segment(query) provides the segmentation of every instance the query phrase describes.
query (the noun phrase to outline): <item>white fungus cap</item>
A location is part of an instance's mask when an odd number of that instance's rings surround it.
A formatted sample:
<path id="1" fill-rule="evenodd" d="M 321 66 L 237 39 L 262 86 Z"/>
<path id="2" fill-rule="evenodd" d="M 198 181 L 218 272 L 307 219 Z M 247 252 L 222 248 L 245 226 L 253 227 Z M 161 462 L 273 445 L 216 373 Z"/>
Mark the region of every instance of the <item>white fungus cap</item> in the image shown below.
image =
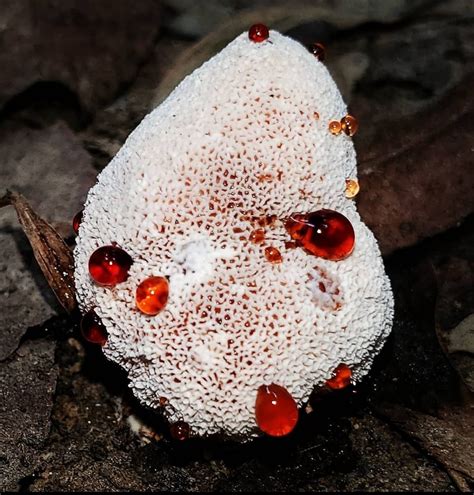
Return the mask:
<path id="1" fill-rule="evenodd" d="M 255 400 L 259 385 L 275 383 L 286 388 L 302 406 L 315 386 L 324 384 L 340 362 L 352 367 L 354 383 L 367 373 L 373 360 L 391 330 L 394 302 L 376 240 L 361 220 L 353 201 L 345 197 L 345 179 L 356 178 L 356 155 L 350 136 L 330 134 L 327 123 L 347 115 L 346 105 L 325 66 L 297 42 L 272 30 L 267 41 L 254 44 L 244 32 L 213 58 L 183 80 L 170 96 L 141 122 L 89 192 L 75 250 L 77 298 L 83 311 L 94 307 L 109 332 L 104 354 L 127 370 L 133 392 L 146 405 L 159 409 L 161 396 L 168 398 L 173 418 L 188 421 L 193 435 L 220 433 L 247 439 L 258 433 L 255 421 Z M 324 208 L 339 211 L 352 222 L 356 239 L 353 254 L 341 261 L 330 261 L 307 254 L 303 249 L 285 249 L 285 241 L 291 240 L 283 225 L 290 214 L 315 211 Z M 88 272 L 88 259 L 95 249 L 116 242 L 134 259 L 129 278 L 111 289 L 95 285 Z M 139 283 L 150 276 L 167 276 L 170 290 L 167 307 L 156 316 L 145 316 L 135 306 L 135 291 Z M 265 245 L 248 242 L 249 233 L 259 227 L 249 219 L 272 215 L 278 219 L 266 229 Z M 284 262 L 272 265 L 264 257 L 264 246 L 279 248 Z"/>

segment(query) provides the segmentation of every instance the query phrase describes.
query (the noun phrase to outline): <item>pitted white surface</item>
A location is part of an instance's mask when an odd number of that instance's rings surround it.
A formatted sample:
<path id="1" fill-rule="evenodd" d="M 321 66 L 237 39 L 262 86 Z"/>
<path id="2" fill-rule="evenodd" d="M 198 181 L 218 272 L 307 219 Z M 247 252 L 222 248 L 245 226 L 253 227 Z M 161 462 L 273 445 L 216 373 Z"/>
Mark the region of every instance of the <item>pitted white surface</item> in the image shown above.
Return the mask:
<path id="1" fill-rule="evenodd" d="M 341 362 L 351 366 L 356 381 L 366 374 L 392 326 L 393 298 L 376 241 L 358 215 L 353 201 L 344 197 L 345 178 L 356 178 L 356 158 L 351 138 L 343 134 L 334 137 L 328 130 L 328 123 L 348 113 L 335 84 L 324 65 L 295 41 L 271 30 L 268 42 L 252 43 L 245 32 L 214 57 L 186 78 L 159 107 L 145 117 L 98 179 L 88 196 L 75 250 L 77 296 L 82 310 L 94 307 L 110 333 L 103 353 L 128 371 L 132 390 L 143 403 L 158 409 L 160 397 L 167 397 L 176 415 L 190 424 L 193 434 L 223 433 L 248 438 L 256 433 L 254 410 L 257 387 L 274 382 L 287 388 L 301 406 L 316 385 L 324 383 Z M 355 251 L 345 260 L 334 262 L 308 255 L 301 249 L 284 249 L 289 237 L 282 223 L 292 213 L 314 211 L 326 207 L 347 215 L 356 233 Z M 88 276 L 88 258 L 96 248 L 116 241 L 134 260 L 128 280 L 112 289 L 95 285 Z M 155 274 L 168 277 L 171 289 L 166 309 L 154 318 L 140 313 L 135 306 L 135 289 L 142 280 Z M 261 218 L 275 214 L 278 220 L 266 229 L 265 245 L 255 245 L 247 240 L 251 231 L 259 226 L 248 218 Z M 284 259 L 282 264 L 271 264 L 263 257 L 264 246 L 278 247 Z"/>

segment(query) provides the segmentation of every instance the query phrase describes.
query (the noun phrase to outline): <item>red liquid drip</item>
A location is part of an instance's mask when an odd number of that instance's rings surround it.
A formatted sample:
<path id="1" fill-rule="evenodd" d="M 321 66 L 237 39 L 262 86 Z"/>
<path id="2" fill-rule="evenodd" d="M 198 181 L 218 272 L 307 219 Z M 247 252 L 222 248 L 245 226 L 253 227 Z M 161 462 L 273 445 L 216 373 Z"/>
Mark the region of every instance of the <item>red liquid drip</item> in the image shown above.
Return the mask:
<path id="1" fill-rule="evenodd" d="M 166 278 L 157 276 L 153 276 L 146 279 L 139 284 L 136 290 L 136 305 L 140 311 L 148 315 L 156 315 L 163 310 L 167 303 L 169 292 L 169 286 Z"/>
<path id="2" fill-rule="evenodd" d="M 177 421 L 170 426 L 170 434 L 172 438 L 176 440 L 183 441 L 189 438 L 190 432 L 190 428 L 188 424 L 186 422 L 182 421 Z"/>
<path id="3" fill-rule="evenodd" d="M 265 41 L 269 36 L 269 31 L 267 26 L 263 24 L 255 24 L 250 27 L 249 32 L 249 39 L 254 42 L 259 43 Z"/>
<path id="4" fill-rule="evenodd" d="M 107 341 L 107 332 L 105 327 L 101 321 L 99 317 L 94 310 L 91 310 L 84 314 L 82 318 L 80 326 L 83 337 L 89 342 L 103 346 Z"/>
<path id="5" fill-rule="evenodd" d="M 345 258 L 350 255 L 354 248 L 355 236 L 354 230 L 349 220 L 344 215 L 332 210 L 324 209 L 312 213 L 292 215 L 285 225 L 286 228 L 292 238 L 302 247 L 311 254 L 323 258 L 331 260 L 340 260 Z"/>
<path id="6" fill-rule="evenodd" d="M 339 390 L 344 388 L 351 384 L 352 372 L 348 366 L 344 364 L 341 364 L 334 370 L 332 379 L 327 380 L 326 385 L 330 388 L 334 390 Z"/>
<path id="7" fill-rule="evenodd" d="M 132 258 L 122 249 L 116 246 L 108 245 L 99 248 L 92 254 L 89 260 L 89 271 L 90 275 L 95 282 L 104 286 L 112 286 L 125 281 L 128 277 L 128 272 L 133 262 Z"/>
<path id="8" fill-rule="evenodd" d="M 347 115 L 341 119 L 341 129 L 349 136 L 354 136 L 358 130 L 359 125 L 357 120 L 354 116 L 347 114 L 349 115 Z"/>
<path id="9" fill-rule="evenodd" d="M 265 248 L 264 253 L 267 260 L 268 261 L 273 264 L 277 264 L 282 262 L 283 260 L 282 256 L 279 250 L 273 246 L 269 246 Z"/>
<path id="10" fill-rule="evenodd" d="M 325 48 L 323 44 L 319 43 L 314 43 L 311 50 L 314 56 L 320 61 L 324 61 L 325 57 Z"/>
<path id="11" fill-rule="evenodd" d="M 338 121 L 331 121 L 328 126 L 330 131 L 333 135 L 339 135 L 342 129 L 341 123 Z"/>
<path id="12" fill-rule="evenodd" d="M 80 210 L 74 217 L 72 222 L 72 226 L 75 233 L 76 234 L 78 234 L 79 229 L 83 216 L 83 210 Z"/>
<path id="13" fill-rule="evenodd" d="M 265 231 L 262 229 L 256 229 L 250 233 L 249 239 L 252 243 L 259 244 L 263 243 L 265 239 Z"/>
<path id="14" fill-rule="evenodd" d="M 268 386 L 264 385 L 259 387 L 257 394 L 255 409 L 256 423 L 261 430 L 268 435 L 277 437 L 289 434 L 295 428 L 299 415 L 297 405 L 290 393 L 284 387 L 274 384 Z"/>

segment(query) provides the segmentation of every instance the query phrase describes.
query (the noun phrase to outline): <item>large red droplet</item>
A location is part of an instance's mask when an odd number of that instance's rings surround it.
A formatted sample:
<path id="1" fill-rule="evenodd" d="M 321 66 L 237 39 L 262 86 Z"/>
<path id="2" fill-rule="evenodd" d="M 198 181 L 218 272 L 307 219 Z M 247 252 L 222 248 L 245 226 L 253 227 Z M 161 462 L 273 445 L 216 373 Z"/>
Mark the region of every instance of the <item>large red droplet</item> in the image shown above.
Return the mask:
<path id="1" fill-rule="evenodd" d="M 331 260 L 340 260 L 346 258 L 353 251 L 355 239 L 355 234 L 351 223 L 345 216 L 335 211 L 327 209 L 323 209 L 318 211 L 310 213 L 292 215 L 287 221 L 285 226 L 290 235 L 296 242 L 310 253 L 319 257 Z"/>
<path id="2" fill-rule="evenodd" d="M 92 343 L 98 344 L 102 346 L 107 342 L 107 333 L 106 329 L 101 320 L 93 309 L 85 313 L 81 320 L 80 326 L 83 337 L 88 341 Z"/>
<path id="3" fill-rule="evenodd" d="M 104 286 L 112 286 L 125 281 L 128 277 L 128 273 L 133 260 L 124 250 L 117 246 L 111 245 L 107 245 L 101 247 L 94 251 L 89 260 L 89 272 L 93 280 L 97 283 Z"/>
<path id="4" fill-rule="evenodd" d="M 265 41 L 269 36 L 269 31 L 267 26 L 263 24 L 259 23 L 260 24 L 255 24 L 250 27 L 249 32 L 249 38 L 251 41 L 259 43 Z"/>
<path id="5" fill-rule="evenodd" d="M 169 285 L 166 278 L 159 276 L 153 276 L 146 279 L 139 284 L 136 290 L 136 305 L 140 311 L 148 315 L 157 315 L 167 304 L 169 292 Z"/>
<path id="6" fill-rule="evenodd" d="M 326 381 L 326 385 L 333 390 L 337 390 L 342 389 L 350 385 L 352 376 L 352 372 L 350 368 L 345 364 L 341 364 L 333 371 L 333 377 Z"/>
<path id="7" fill-rule="evenodd" d="M 83 211 L 82 209 L 78 212 L 77 212 L 73 219 L 72 224 L 75 234 L 78 234 L 79 229 L 82 219 L 83 215 Z"/>
<path id="8" fill-rule="evenodd" d="M 183 421 L 178 421 L 170 425 L 170 434 L 172 438 L 176 440 L 183 441 L 189 438 L 190 433 L 190 429 L 189 424 Z"/>
<path id="9" fill-rule="evenodd" d="M 298 420 L 299 415 L 297 405 L 290 393 L 284 387 L 274 384 L 269 385 L 263 385 L 259 387 L 257 394 L 255 409 L 256 423 L 261 430 L 268 435 L 277 437 L 289 434 L 294 428 Z"/>

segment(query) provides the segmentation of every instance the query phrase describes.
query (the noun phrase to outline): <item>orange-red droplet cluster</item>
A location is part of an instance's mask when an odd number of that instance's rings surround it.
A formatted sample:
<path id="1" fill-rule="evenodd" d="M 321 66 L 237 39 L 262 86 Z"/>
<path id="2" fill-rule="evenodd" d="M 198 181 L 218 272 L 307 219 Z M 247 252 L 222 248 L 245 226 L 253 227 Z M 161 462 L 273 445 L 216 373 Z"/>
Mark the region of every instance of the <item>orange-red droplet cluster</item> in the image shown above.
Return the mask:
<path id="1" fill-rule="evenodd" d="M 256 400 L 255 411 L 256 422 L 259 428 L 265 433 L 271 436 L 280 437 L 288 434 L 293 430 L 297 423 L 298 419 L 298 410 L 297 405 L 290 393 L 284 387 L 274 384 L 269 385 L 263 385 L 259 387 Z"/>
<path id="2" fill-rule="evenodd" d="M 92 343 L 98 344 L 102 346 L 107 342 L 107 333 L 106 329 L 96 312 L 92 309 L 85 313 L 81 320 L 80 326 L 83 337 L 88 341 Z"/>
<path id="3" fill-rule="evenodd" d="M 292 238 L 302 247 L 307 251 L 312 254 L 319 257 L 335 261 L 343 259 L 350 255 L 354 248 L 355 236 L 354 230 L 349 220 L 343 215 L 335 211 L 327 209 L 323 209 L 318 211 L 310 213 L 292 215 L 287 221 L 285 225 L 286 229 Z"/>
<path id="4" fill-rule="evenodd" d="M 110 287 L 125 281 L 128 278 L 129 270 L 133 262 L 132 258 L 120 247 L 112 245 L 107 245 L 101 247 L 94 251 L 89 260 L 89 271 L 90 275 L 95 282 L 101 285 Z"/>
<path id="5" fill-rule="evenodd" d="M 139 284 L 136 290 L 136 304 L 138 308 L 142 313 L 153 316 L 156 315 L 163 310 L 167 303 L 169 292 L 169 285 L 166 278 L 159 276 L 153 276 L 146 279 Z"/>
<path id="6" fill-rule="evenodd" d="M 189 438 L 190 433 L 190 429 L 189 424 L 183 421 L 178 421 L 170 425 L 170 434 L 172 438 L 176 440 L 183 441 Z"/>
<path id="7" fill-rule="evenodd" d="M 273 246 L 269 246 L 265 248 L 264 253 L 266 258 L 270 263 L 275 264 L 281 263 L 283 259 L 281 254 L 279 250 Z"/>
<path id="8" fill-rule="evenodd" d="M 324 61 L 325 57 L 325 48 L 323 44 L 319 43 L 314 43 L 311 48 L 311 50 L 314 56 L 320 61 Z"/>
<path id="9" fill-rule="evenodd" d="M 77 212 L 73 219 L 72 224 L 73 229 L 76 235 L 77 233 L 78 235 L 79 228 L 82 220 L 83 214 L 83 210 L 79 210 L 81 211 Z"/>
<path id="10" fill-rule="evenodd" d="M 265 41 L 269 36 L 269 31 L 267 26 L 263 24 L 259 23 L 251 26 L 249 30 L 249 39 L 254 42 L 259 43 Z"/>
<path id="11" fill-rule="evenodd" d="M 349 136 L 354 136 L 356 133 L 358 129 L 359 125 L 357 120 L 354 116 L 350 115 L 347 115 L 342 118 L 340 123 L 342 131 Z"/>
<path id="12" fill-rule="evenodd" d="M 341 364 L 333 371 L 333 377 L 326 381 L 326 385 L 330 388 L 334 390 L 339 390 L 344 388 L 351 384 L 352 372 L 350 368 L 345 364 Z"/>

